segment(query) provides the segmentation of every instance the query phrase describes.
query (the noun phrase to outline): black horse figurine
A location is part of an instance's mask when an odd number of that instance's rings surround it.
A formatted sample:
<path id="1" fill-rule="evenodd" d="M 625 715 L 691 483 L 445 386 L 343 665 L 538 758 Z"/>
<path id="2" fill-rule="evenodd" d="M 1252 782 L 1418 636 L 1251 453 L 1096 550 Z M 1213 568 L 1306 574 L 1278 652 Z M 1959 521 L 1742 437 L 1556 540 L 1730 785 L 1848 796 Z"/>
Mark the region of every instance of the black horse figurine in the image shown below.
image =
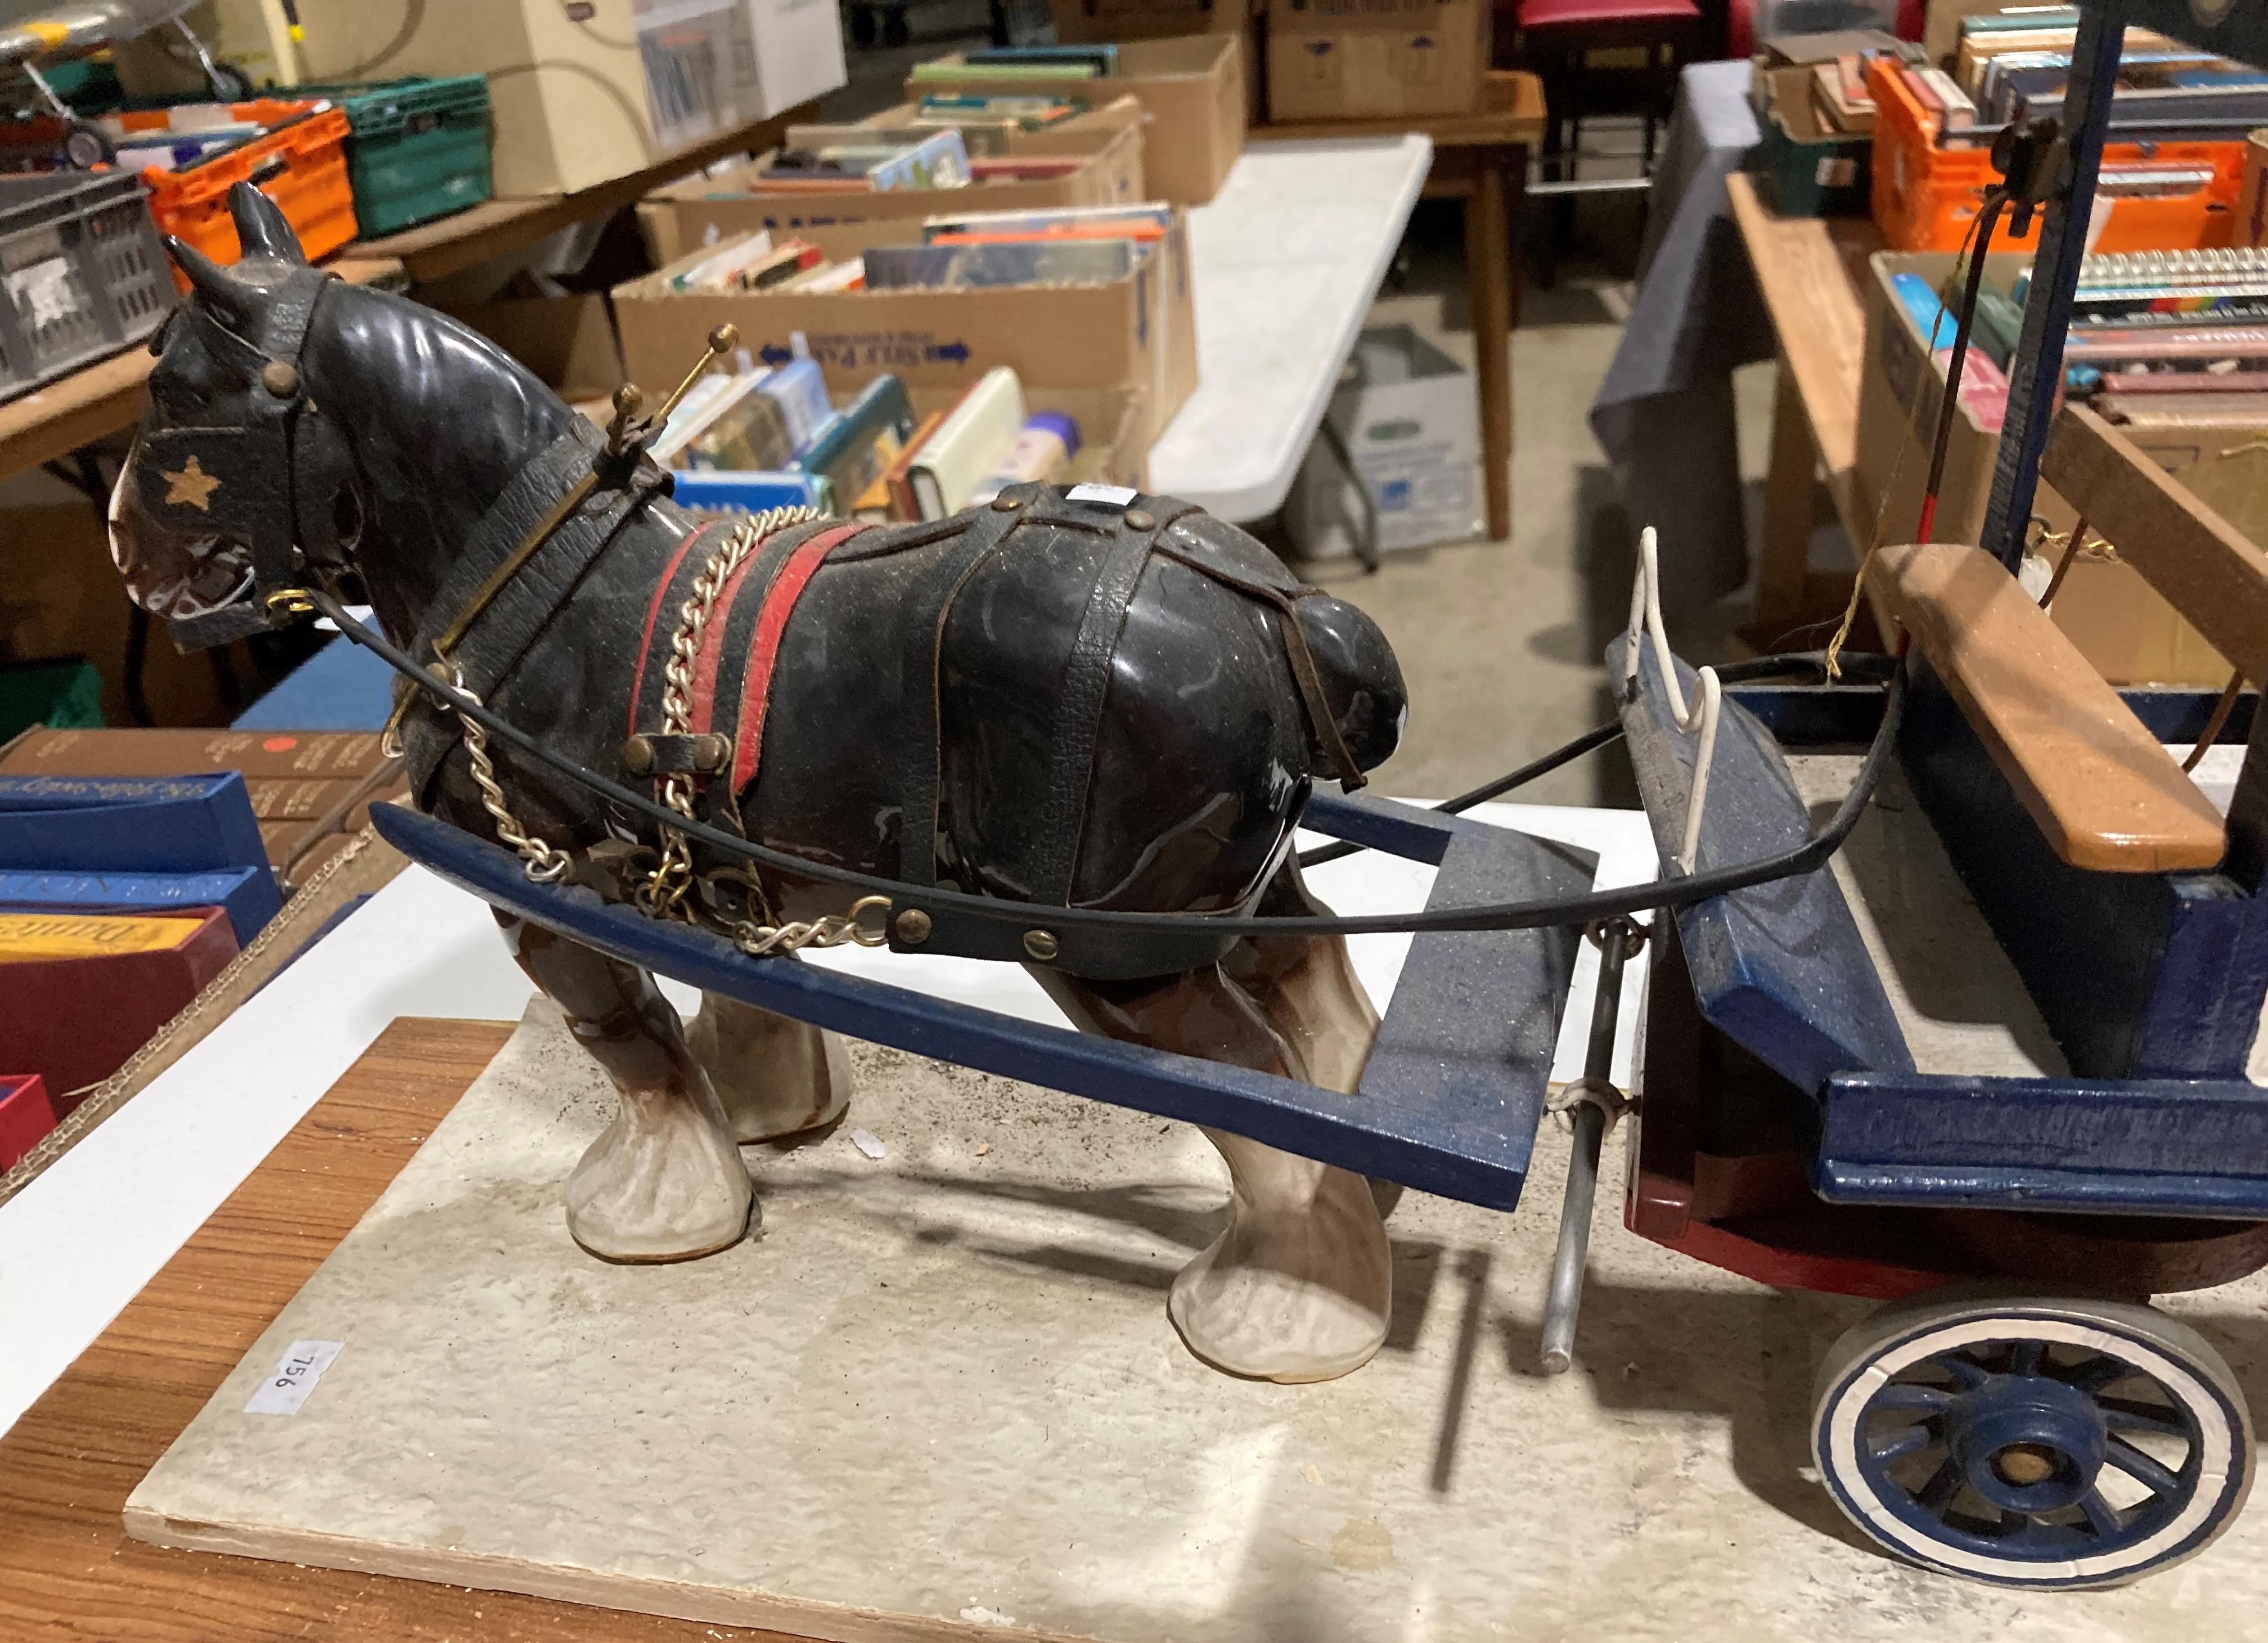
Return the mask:
<path id="1" fill-rule="evenodd" d="M 1247 534 L 1171 498 L 1104 498 L 1022 486 L 990 507 L 919 526 L 854 527 L 832 520 L 733 529 L 685 513 L 617 421 L 614 445 L 488 341 L 423 306 L 311 271 L 279 210 L 244 184 L 232 200 L 245 255 L 230 269 L 173 245 L 194 291 L 158 338 L 150 412 L 112 502 L 113 552 L 132 596 L 196 642 L 269 622 L 279 581 L 366 596 L 387 637 L 584 768 L 673 798 L 678 810 L 809 859 L 1020 902 L 1145 911 L 1315 911 L 1288 846 L 1316 777 L 1356 781 L 1395 746 L 1405 695 L 1389 646 L 1361 612 L 1298 585 Z M 592 1253 L 621 1262 L 688 1259 L 735 1243 L 751 1221 L 752 1183 L 735 1146 L 832 1124 L 849 1101 L 846 1059 L 827 1034 L 711 993 L 688 1028 L 645 973 L 500 913 L 515 956 L 618 1086 L 620 1110 L 566 1183 L 569 1227 Z M 1292 1381 L 1346 1374 L 1381 1344 L 1388 1315 L 1388 1245 L 1364 1178 L 1211 1131 L 1233 1185 L 1228 1227 L 1176 1279 L 1168 1311 L 1195 1352 L 1231 1372 Z M 531 870 L 747 937 L 851 912 L 842 887 L 672 849 L 663 829 L 463 726 L 419 695 L 405 725 L 416 803 L 443 820 L 519 850 Z M 1353 1091 L 1378 1020 L 1335 937 L 1236 943 L 1220 961 L 1181 975 L 1073 974 L 1035 947 L 1027 966 L 1082 1029 Z"/>

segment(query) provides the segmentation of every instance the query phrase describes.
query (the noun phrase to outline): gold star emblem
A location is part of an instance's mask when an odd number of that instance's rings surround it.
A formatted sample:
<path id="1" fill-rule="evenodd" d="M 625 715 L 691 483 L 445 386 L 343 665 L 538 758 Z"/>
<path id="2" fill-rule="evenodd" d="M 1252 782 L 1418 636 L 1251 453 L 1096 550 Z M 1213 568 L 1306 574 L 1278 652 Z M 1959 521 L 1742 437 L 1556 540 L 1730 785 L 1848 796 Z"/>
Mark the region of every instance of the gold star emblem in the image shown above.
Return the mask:
<path id="1" fill-rule="evenodd" d="M 210 512 L 210 497 L 220 487 L 221 480 L 202 471 L 196 455 L 191 454 L 180 472 L 161 470 L 161 476 L 171 483 L 164 501 L 170 505 L 187 505 L 202 512 Z"/>

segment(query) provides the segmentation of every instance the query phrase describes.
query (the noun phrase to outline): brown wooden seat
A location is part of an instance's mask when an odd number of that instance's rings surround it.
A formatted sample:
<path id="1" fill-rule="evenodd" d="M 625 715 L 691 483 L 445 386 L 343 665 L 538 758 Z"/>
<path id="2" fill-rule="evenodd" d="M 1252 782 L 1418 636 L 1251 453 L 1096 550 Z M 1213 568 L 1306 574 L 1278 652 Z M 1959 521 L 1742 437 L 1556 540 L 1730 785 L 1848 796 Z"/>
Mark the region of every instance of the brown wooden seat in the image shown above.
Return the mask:
<path id="1" fill-rule="evenodd" d="M 1997 561 L 1975 547 L 1940 543 L 1882 548 L 1875 561 L 1897 615 L 1953 695 L 2023 806 L 2061 859 L 2077 867 L 2136 873 L 2214 868 L 2224 855 L 2224 823 L 2215 809 L 2080 652 Z"/>

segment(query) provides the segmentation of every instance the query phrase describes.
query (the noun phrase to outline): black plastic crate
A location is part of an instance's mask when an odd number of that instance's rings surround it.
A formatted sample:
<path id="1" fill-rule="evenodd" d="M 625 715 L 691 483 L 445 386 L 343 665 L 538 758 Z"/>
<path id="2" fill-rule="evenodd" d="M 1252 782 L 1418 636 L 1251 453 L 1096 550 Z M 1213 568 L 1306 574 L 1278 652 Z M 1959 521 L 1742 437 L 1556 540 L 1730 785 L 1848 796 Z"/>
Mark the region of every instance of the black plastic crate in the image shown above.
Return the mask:
<path id="1" fill-rule="evenodd" d="M 178 298 L 178 291 L 138 178 L 122 173 L 72 173 L 0 175 L 0 399 L 11 398 L 144 339 L 160 325 Z"/>

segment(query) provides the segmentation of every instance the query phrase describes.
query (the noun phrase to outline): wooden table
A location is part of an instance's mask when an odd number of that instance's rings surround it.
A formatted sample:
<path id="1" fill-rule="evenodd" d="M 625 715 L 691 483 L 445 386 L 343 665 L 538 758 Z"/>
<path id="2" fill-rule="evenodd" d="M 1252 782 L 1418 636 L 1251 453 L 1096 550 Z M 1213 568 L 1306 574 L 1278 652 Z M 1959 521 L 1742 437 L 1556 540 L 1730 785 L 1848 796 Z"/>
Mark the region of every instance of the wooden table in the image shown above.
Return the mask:
<path id="1" fill-rule="evenodd" d="M 1865 328 L 1862 291 L 1867 257 L 1884 247 L 1879 232 L 1868 218 L 1783 218 L 1762 201 L 1749 175 L 1735 173 L 1727 185 L 1735 222 L 1750 257 L 1774 328 L 1779 364 L 1752 636 L 1783 631 L 1838 612 L 1849 594 L 1850 575 L 1809 572 L 1807 552 L 1822 471 L 1833 508 L 1861 552 L 1872 534 L 1872 520 L 1859 519 L 1852 479 Z"/>
<path id="2" fill-rule="evenodd" d="M 397 1020 L 39 1402 L 0 1440 L 0 1635 L 11 1639 L 102 1639 L 104 1643 L 198 1643 L 221 1636 L 244 1643 L 320 1636 L 389 1643 L 478 1637 L 484 1643 L 668 1643 L 775 1639 L 777 1634 L 582 1607 L 518 1595 L 152 1547 L 125 1537 L 121 1515 L 126 1497 L 298 1288 L 382 1191 L 511 1034 L 504 1023 Z"/>
<path id="3" fill-rule="evenodd" d="M 1307 122 L 1254 127 L 1254 141 L 1414 133 L 1428 136 L 1435 149 L 1424 195 L 1464 199 L 1469 295 L 1476 346 L 1489 534 L 1503 541 L 1511 534 L 1510 460 L 1514 442 L 1509 334 L 1519 319 L 1520 228 L 1529 149 L 1541 140 L 1544 128 L 1544 103 L 1540 79 L 1526 72 L 1491 72 L 1484 76 L 1482 108 L 1469 114 L 1402 119 Z"/>
<path id="4" fill-rule="evenodd" d="M 777 147 L 789 125 L 816 120 L 819 106 L 814 100 L 765 120 L 734 127 L 636 172 L 572 194 L 492 200 L 459 213 L 348 247 L 346 254 L 390 257 L 401 262 L 416 283 L 436 280 L 494 257 L 521 250 L 558 230 L 629 207 L 653 189 L 725 157 Z"/>

